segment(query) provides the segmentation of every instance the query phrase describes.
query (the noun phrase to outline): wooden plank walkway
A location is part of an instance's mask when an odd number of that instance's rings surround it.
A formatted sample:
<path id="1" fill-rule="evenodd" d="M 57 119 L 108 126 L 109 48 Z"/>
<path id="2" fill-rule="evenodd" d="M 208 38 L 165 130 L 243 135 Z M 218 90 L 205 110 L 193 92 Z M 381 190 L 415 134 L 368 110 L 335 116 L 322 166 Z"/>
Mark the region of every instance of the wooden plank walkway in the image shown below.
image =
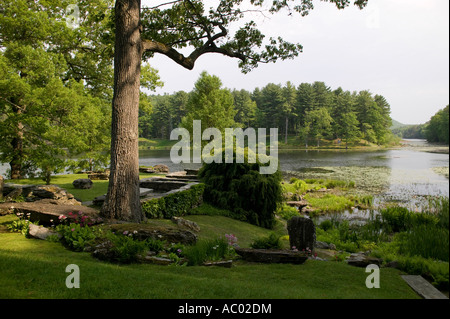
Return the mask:
<path id="1" fill-rule="evenodd" d="M 416 293 L 425 299 L 450 299 L 443 294 L 438 290 L 431 284 L 421 276 L 408 275 L 401 276 Z"/>

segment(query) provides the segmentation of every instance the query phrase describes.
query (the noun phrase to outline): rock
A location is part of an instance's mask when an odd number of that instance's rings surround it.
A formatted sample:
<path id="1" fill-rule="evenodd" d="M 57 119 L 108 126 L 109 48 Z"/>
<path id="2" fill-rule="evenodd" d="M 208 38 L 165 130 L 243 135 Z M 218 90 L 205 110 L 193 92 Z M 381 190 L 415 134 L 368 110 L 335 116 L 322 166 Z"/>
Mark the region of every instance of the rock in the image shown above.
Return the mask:
<path id="1" fill-rule="evenodd" d="M 88 179 L 76 179 L 78 180 L 74 180 L 72 184 L 75 188 L 76 189 L 91 189 L 93 185 L 93 184 L 92 180 Z"/>
<path id="2" fill-rule="evenodd" d="M 89 174 L 88 177 L 90 180 L 109 180 L 109 174 L 105 173 L 92 173 L 94 174 Z"/>
<path id="3" fill-rule="evenodd" d="M 5 198 L 5 199 L 7 202 L 12 201 L 14 201 L 18 199 L 23 193 L 23 189 L 21 188 L 17 188 L 12 191 L 8 193 L 8 194 Z"/>
<path id="4" fill-rule="evenodd" d="M 4 197 L 12 192 L 17 189 L 21 189 L 23 198 L 24 197 L 28 197 L 29 195 L 36 186 L 37 185 L 24 185 L 20 184 L 4 183 L 3 188 L 3 193 Z"/>
<path id="5" fill-rule="evenodd" d="M 213 262 L 203 263 L 203 266 L 215 266 L 227 268 L 231 268 L 233 263 L 232 259 L 227 261 L 223 261 Z"/>
<path id="6" fill-rule="evenodd" d="M 299 200 L 301 201 L 288 201 L 286 204 L 289 206 L 293 207 L 297 207 L 301 210 L 304 207 L 308 206 L 309 203 L 308 202 L 304 200 Z"/>
<path id="7" fill-rule="evenodd" d="M 301 264 L 305 262 L 308 258 L 304 253 L 287 250 L 277 250 L 255 249 L 235 248 L 236 253 L 241 256 L 244 260 L 252 262 L 267 263 L 284 263 Z"/>
<path id="8" fill-rule="evenodd" d="M 139 170 L 142 173 L 153 174 L 157 172 L 157 171 L 152 168 L 148 167 L 140 167 Z"/>
<path id="9" fill-rule="evenodd" d="M 109 229 L 114 232 L 122 233 L 126 231 L 133 233 L 133 238 L 140 240 L 145 240 L 149 238 L 156 240 L 166 241 L 168 243 L 180 243 L 184 245 L 191 245 L 197 243 L 197 235 L 190 231 L 185 229 L 181 229 L 177 227 L 167 226 L 159 226 L 148 224 L 134 224 L 129 223 L 125 224 L 113 224 L 108 226 Z"/>
<path id="10" fill-rule="evenodd" d="M 315 250 L 315 254 L 317 254 L 317 258 L 318 256 L 321 260 L 325 260 L 325 261 L 329 260 L 333 260 L 334 261 L 336 259 L 337 251 L 333 250 L 317 248 Z"/>
<path id="11" fill-rule="evenodd" d="M 287 224 L 288 234 L 289 232 L 290 248 L 294 247 L 298 250 L 301 251 L 310 249 L 312 251 L 314 250 L 316 239 L 315 225 L 311 219 L 302 217 L 297 217 L 297 216 L 290 219 Z"/>
<path id="12" fill-rule="evenodd" d="M 400 266 L 398 261 L 392 261 L 387 263 L 383 266 L 387 268 L 392 268 L 399 269 Z"/>
<path id="13" fill-rule="evenodd" d="M 366 267 L 369 265 L 374 264 L 378 266 L 382 265 L 382 260 L 377 258 L 368 256 L 364 253 L 354 253 L 350 255 L 351 256 L 347 259 L 347 263 L 350 265 L 358 267 Z"/>
<path id="14" fill-rule="evenodd" d="M 156 192 L 166 192 L 181 188 L 182 187 L 187 185 L 187 183 L 186 182 L 170 180 L 171 179 L 159 178 L 149 178 L 147 179 L 142 179 L 140 182 L 140 187 L 142 188 L 153 189 L 155 193 Z"/>
<path id="15" fill-rule="evenodd" d="M 152 168 L 157 172 L 162 173 L 169 173 L 169 167 L 167 165 L 161 164 L 159 165 L 157 165 Z"/>
<path id="16" fill-rule="evenodd" d="M 200 232 L 200 228 L 197 223 L 196 223 L 192 221 L 186 220 L 180 217 L 175 217 L 175 216 L 171 218 L 171 221 L 180 226 L 188 228 L 196 232 Z"/>
<path id="17" fill-rule="evenodd" d="M 315 246 L 315 248 L 324 249 L 331 249 L 330 246 L 331 245 L 325 242 L 320 241 L 316 241 Z"/>
<path id="18" fill-rule="evenodd" d="M 89 248 L 84 250 L 87 251 L 92 251 L 92 256 L 100 260 L 104 260 L 108 261 L 112 260 L 115 256 L 115 254 L 113 250 L 112 251 L 113 246 L 112 242 L 108 240 L 106 240 L 93 247 L 87 247 Z"/>
<path id="19" fill-rule="evenodd" d="M 187 175 L 193 175 L 197 176 L 199 172 L 199 169 L 185 169 Z"/>
<path id="20" fill-rule="evenodd" d="M 305 208 L 304 206 L 301 210 L 301 213 L 303 213 L 307 215 L 313 214 L 315 211 L 316 210 L 311 208 L 307 206 Z"/>
<path id="21" fill-rule="evenodd" d="M 70 212 L 81 212 L 93 218 L 98 218 L 98 211 L 92 208 L 80 205 L 55 204 L 50 202 L 52 200 L 41 200 L 43 201 L 12 203 L 0 203 L 0 212 L 8 211 L 11 213 L 17 213 L 30 214 L 30 221 L 34 222 L 38 221 L 42 224 L 47 225 L 53 225 L 58 223 L 60 215 L 66 215 Z M 59 201 L 54 201 L 55 203 L 59 203 Z"/>
<path id="22" fill-rule="evenodd" d="M 196 175 L 188 175 L 186 171 L 180 171 L 178 172 L 174 172 L 166 175 L 166 178 L 187 182 L 190 181 L 198 181 L 198 176 Z"/>
<path id="23" fill-rule="evenodd" d="M 48 228 L 30 223 L 29 226 L 29 231 L 28 233 L 30 237 L 43 240 L 46 240 L 49 236 L 54 235 L 59 236 L 57 237 L 61 238 L 61 235 L 55 231 L 52 230 Z"/>
<path id="24" fill-rule="evenodd" d="M 93 205 L 98 206 L 102 206 L 104 202 L 106 199 L 106 195 L 107 194 L 96 197 L 93 201 Z"/>
<path id="25" fill-rule="evenodd" d="M 141 259 L 141 262 L 150 263 L 160 265 L 170 265 L 172 262 L 172 260 L 165 258 L 153 256 L 148 256 L 148 255 Z"/>
<path id="26" fill-rule="evenodd" d="M 37 201 L 42 199 L 65 200 L 73 200 L 74 196 L 63 189 L 55 185 L 39 185 L 34 187 L 33 187 L 27 197 L 27 201 Z"/>

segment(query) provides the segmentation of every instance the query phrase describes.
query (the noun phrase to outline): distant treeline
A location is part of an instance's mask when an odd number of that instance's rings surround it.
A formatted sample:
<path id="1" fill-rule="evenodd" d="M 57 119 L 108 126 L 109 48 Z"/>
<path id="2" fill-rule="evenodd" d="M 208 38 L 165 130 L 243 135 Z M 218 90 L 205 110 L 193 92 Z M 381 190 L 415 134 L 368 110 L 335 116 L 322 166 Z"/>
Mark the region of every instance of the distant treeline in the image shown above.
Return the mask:
<path id="1" fill-rule="evenodd" d="M 392 129 L 392 132 L 396 135 L 403 138 L 412 139 L 427 139 L 428 142 L 435 143 L 442 143 L 449 144 L 449 108 L 448 104 L 445 108 L 437 112 L 427 123 L 418 125 L 406 125 L 398 127 Z"/>
<path id="2" fill-rule="evenodd" d="M 204 72 L 192 92 L 179 91 L 173 94 L 155 95 L 149 97 L 152 107 L 151 112 L 141 110 L 140 119 L 140 129 L 141 137 L 150 138 L 161 138 L 168 139 L 172 129 L 183 125 L 183 119 L 194 110 L 197 116 L 202 117 L 201 110 L 203 106 L 195 105 L 199 100 L 203 103 L 217 103 L 217 114 L 227 114 L 235 127 L 278 128 L 281 142 L 288 136 L 299 136 L 303 142 L 319 143 L 321 139 L 332 140 L 339 139 L 343 142 L 365 140 L 372 143 L 381 145 L 389 143 L 394 138 L 390 129 L 392 122 L 390 115 L 390 105 L 382 95 L 375 95 L 368 91 L 352 92 L 340 88 L 333 90 L 323 82 L 305 83 L 295 86 L 289 82 L 284 85 L 275 84 L 271 83 L 262 88 L 257 88 L 252 92 L 244 90 L 229 90 L 210 84 L 219 81 L 217 77 L 211 76 Z M 224 103 L 218 103 L 215 97 L 224 94 L 232 96 L 231 110 L 223 112 Z M 216 109 L 212 106 L 207 113 Z M 214 114 L 205 114 L 210 116 Z"/>

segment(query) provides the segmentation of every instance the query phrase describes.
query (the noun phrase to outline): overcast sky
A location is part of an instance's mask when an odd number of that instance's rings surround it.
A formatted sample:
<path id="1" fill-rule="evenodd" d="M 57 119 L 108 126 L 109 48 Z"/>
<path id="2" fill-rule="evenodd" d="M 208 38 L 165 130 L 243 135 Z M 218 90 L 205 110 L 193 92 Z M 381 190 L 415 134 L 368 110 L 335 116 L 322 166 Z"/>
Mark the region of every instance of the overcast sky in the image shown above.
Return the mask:
<path id="1" fill-rule="evenodd" d="M 298 58 L 274 64 L 263 64 L 248 74 L 242 74 L 237 65 L 237 60 L 216 54 L 211 54 L 200 57 L 193 71 L 186 70 L 162 55 L 157 55 L 149 61 L 154 68 L 158 69 L 161 79 L 165 84 L 163 88 L 157 90 L 156 94 L 171 93 L 182 90 L 190 92 L 201 72 L 205 70 L 221 79 L 224 87 L 232 89 L 245 89 L 251 91 L 257 87 L 261 88 L 269 83 L 284 84 L 289 80 L 297 86 L 301 83 L 319 81 L 325 82 L 331 89 L 341 88 L 351 91 L 368 90 L 373 93 L 383 95 L 391 105 L 392 118 L 406 124 L 419 124 L 427 122 L 436 112 L 449 104 L 449 0 L 369 0 L 369 5 L 362 11 L 353 6 L 343 10 L 337 10 L 333 4 L 316 1 L 315 8 L 308 17 L 288 17 L 281 13 L 268 19 L 256 14 L 253 18 L 257 21 L 267 37 L 281 35 L 285 40 L 303 45 L 304 51 Z M 161 1 L 142 0 L 143 6 Z M 215 1 L 204 1 L 207 5 Z"/>

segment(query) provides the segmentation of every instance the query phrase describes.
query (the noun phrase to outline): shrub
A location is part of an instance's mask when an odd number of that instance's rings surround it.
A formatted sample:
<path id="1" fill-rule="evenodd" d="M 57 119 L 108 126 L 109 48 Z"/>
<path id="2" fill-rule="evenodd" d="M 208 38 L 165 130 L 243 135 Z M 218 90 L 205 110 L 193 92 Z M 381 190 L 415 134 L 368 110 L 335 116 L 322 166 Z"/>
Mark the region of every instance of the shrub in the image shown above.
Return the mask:
<path id="1" fill-rule="evenodd" d="M 169 219 L 175 216 L 184 216 L 189 214 L 191 210 L 201 205 L 203 198 L 203 194 L 205 186 L 204 184 L 197 184 L 187 190 L 174 193 L 164 197 L 147 201 L 142 204 L 142 208 L 148 218 L 155 219 L 164 218 Z"/>
<path id="2" fill-rule="evenodd" d="M 300 214 L 297 208 L 289 206 L 285 204 L 284 204 L 278 208 L 277 211 L 277 215 L 285 220 L 289 220 L 293 217 L 301 215 Z"/>
<path id="3" fill-rule="evenodd" d="M 134 262 L 138 260 L 140 254 L 144 253 L 148 248 L 148 244 L 146 241 L 142 241 L 134 240 L 132 236 L 121 235 L 117 235 L 112 233 L 108 233 L 106 237 L 109 242 L 111 243 L 111 247 L 109 247 L 109 254 L 108 252 L 109 261 L 113 262 L 117 262 L 126 264 Z"/>
<path id="4" fill-rule="evenodd" d="M 304 193 L 308 190 L 308 186 L 306 182 L 302 180 L 298 179 L 297 179 L 292 182 L 292 183 L 295 187 L 296 190 L 300 193 Z"/>
<path id="5" fill-rule="evenodd" d="M 61 224 L 56 227 L 57 232 L 62 236 L 61 240 L 65 246 L 74 251 L 82 251 L 88 246 L 92 245 L 97 237 L 101 236 L 101 230 L 97 228 L 93 227 L 83 227 L 79 224 L 71 223 L 73 224 L 65 225 Z"/>
<path id="6" fill-rule="evenodd" d="M 320 223 L 319 227 L 325 231 L 327 231 L 333 227 L 333 224 L 331 220 L 325 220 Z"/>
<path id="7" fill-rule="evenodd" d="M 232 164 L 225 163 L 225 152 L 223 152 L 223 163 L 217 163 L 205 164 L 199 172 L 199 176 L 205 184 L 204 198 L 205 202 L 222 209 L 227 209 L 238 215 L 241 219 L 258 226 L 271 229 L 275 223 L 274 214 L 278 205 L 282 200 L 281 174 L 278 170 L 275 174 L 266 175 L 260 174 L 259 170 L 262 165 L 258 163 L 253 164 L 249 163 L 238 163 L 234 160 Z"/>
<path id="8" fill-rule="evenodd" d="M 282 247 L 281 240 L 280 242 L 280 237 L 274 233 L 271 233 L 270 235 L 266 237 L 262 237 L 254 241 L 251 245 L 252 248 L 257 249 L 281 249 Z"/>

